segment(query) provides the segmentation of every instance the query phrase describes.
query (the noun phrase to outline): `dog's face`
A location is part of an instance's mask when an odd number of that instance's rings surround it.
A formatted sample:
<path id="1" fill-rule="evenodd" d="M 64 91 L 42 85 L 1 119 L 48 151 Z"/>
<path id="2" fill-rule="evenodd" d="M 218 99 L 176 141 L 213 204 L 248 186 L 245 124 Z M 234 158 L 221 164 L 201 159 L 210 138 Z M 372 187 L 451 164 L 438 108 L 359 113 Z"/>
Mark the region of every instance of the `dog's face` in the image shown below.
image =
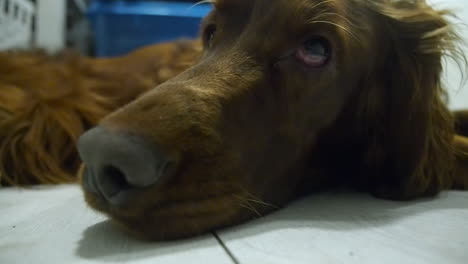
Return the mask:
<path id="1" fill-rule="evenodd" d="M 150 185 L 125 191 L 132 193 L 116 203 L 104 195 L 89 190 L 84 179 L 86 199 L 91 206 L 108 214 L 127 229 L 140 236 L 159 239 L 188 236 L 257 216 L 277 208 L 293 198 L 301 178 L 308 172 L 307 155 L 311 150 L 319 132 L 334 122 L 358 81 L 359 61 L 370 55 L 360 48 L 350 30 L 342 1 L 290 0 L 217 1 L 215 10 L 204 20 L 202 32 L 204 50 L 200 61 L 184 73 L 147 93 L 132 103 L 105 118 L 100 126 L 111 134 L 118 133 L 144 138 L 147 145 L 157 148 L 169 161 L 163 175 L 151 175 L 160 178 Z"/>
<path id="2" fill-rule="evenodd" d="M 385 53 L 385 34 L 374 34 L 375 18 L 362 1 L 340 0 L 327 1 L 317 0 L 219 0 L 214 3 L 215 9 L 204 21 L 202 35 L 204 50 L 198 63 L 183 73 L 154 89 L 102 120 L 99 129 L 84 136 L 80 143 L 80 152 L 87 168 L 82 177 L 86 200 L 93 207 L 107 214 L 127 230 L 143 238 L 164 239 L 189 236 L 256 217 L 281 206 L 293 199 L 304 177 L 312 173 L 307 160 L 321 131 L 333 125 L 364 79 L 381 53 Z M 318 178 L 311 181 L 318 186 L 327 180 Z"/>

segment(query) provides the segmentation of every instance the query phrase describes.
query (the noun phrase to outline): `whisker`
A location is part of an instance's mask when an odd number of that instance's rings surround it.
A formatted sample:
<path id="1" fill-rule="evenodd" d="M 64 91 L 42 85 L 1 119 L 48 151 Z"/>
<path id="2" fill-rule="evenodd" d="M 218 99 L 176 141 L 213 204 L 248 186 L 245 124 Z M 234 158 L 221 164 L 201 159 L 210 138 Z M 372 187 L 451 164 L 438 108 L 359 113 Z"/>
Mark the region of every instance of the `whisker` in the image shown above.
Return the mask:
<path id="1" fill-rule="evenodd" d="M 334 16 L 338 17 L 342 19 L 348 24 L 352 27 L 355 27 L 354 23 L 349 20 L 349 19 L 344 16 L 337 13 L 331 12 L 323 12 L 325 13 L 321 13 L 314 17 L 308 20 L 311 21 L 312 21 L 320 19 L 324 17 L 330 16 Z"/>
<path id="2" fill-rule="evenodd" d="M 256 211 L 254 207 L 253 209 L 250 205 L 246 205 L 242 203 L 240 203 L 240 206 L 249 210 L 250 211 L 255 213 L 260 217 L 262 216 L 257 210 Z"/>
<path id="3" fill-rule="evenodd" d="M 245 200 L 245 202 L 246 202 L 248 206 L 250 206 L 255 213 L 260 217 L 262 217 L 262 214 L 256 209 L 258 208 L 254 208 L 256 207 L 248 202 L 250 201 Z"/>
<path id="4" fill-rule="evenodd" d="M 279 207 L 268 203 L 264 202 L 260 200 L 250 199 L 244 199 L 247 201 L 253 202 L 263 205 L 272 207 L 276 209 L 279 209 Z"/>
<path id="5" fill-rule="evenodd" d="M 214 4 L 216 1 L 217 0 L 203 0 L 198 2 L 197 2 L 192 5 L 192 7 L 203 4 L 208 3 Z"/>
<path id="6" fill-rule="evenodd" d="M 299 13 L 304 9 L 302 8 L 306 7 L 309 9 L 314 9 L 326 4 L 328 4 L 333 2 L 336 0 L 328 0 L 317 3 L 313 4 L 315 5 L 309 6 L 311 5 L 311 1 L 309 0 L 302 0 L 302 3 L 297 5 L 296 8 L 296 12 L 300 12 Z"/>
<path id="7" fill-rule="evenodd" d="M 251 193 L 245 188 L 243 186 L 239 185 L 239 188 L 244 192 L 247 197 L 243 197 L 235 196 L 239 199 L 246 201 L 254 202 L 262 205 L 271 207 L 275 209 L 279 209 L 280 207 L 273 204 L 268 203 L 257 197 Z"/>
<path id="8" fill-rule="evenodd" d="M 204 1 L 200 1 L 195 3 L 188 8 L 189 9 L 193 8 L 194 7 L 199 5 L 208 3 L 215 4 L 216 2 L 216 0 L 202 0 Z"/>
<path id="9" fill-rule="evenodd" d="M 306 23 L 311 24 L 327 24 L 335 26 L 341 29 L 347 33 L 356 40 L 359 41 L 359 39 L 352 31 L 345 27 L 341 25 L 330 21 L 322 20 L 317 20 L 313 21 L 309 21 Z"/>
<path id="10" fill-rule="evenodd" d="M 335 0 L 325 0 L 327 1 L 323 1 L 316 4 L 311 7 L 311 9 L 317 8 L 321 6 L 322 5 L 330 3 L 335 2 Z"/>
<path id="11" fill-rule="evenodd" d="M 249 210 L 256 213 L 260 218 L 262 215 L 253 205 L 249 203 L 249 202 L 245 197 L 236 195 L 234 197 L 238 199 L 240 202 L 240 206 Z"/>

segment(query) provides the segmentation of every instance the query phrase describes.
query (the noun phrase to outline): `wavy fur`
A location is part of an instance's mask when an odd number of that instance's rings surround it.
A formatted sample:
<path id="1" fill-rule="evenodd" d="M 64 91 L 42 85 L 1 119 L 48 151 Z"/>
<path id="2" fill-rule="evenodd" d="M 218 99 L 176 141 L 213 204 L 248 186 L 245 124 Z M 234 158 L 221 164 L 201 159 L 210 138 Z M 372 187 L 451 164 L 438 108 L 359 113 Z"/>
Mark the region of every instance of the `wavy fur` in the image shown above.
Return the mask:
<path id="1" fill-rule="evenodd" d="M 78 137 L 86 130 L 96 125 L 100 119 L 116 109 L 126 104 L 158 84 L 176 75 L 187 67 L 199 53 L 197 43 L 182 41 L 176 43 L 147 47 L 123 57 L 108 59 L 91 59 L 71 53 L 63 53 L 51 56 L 41 52 L 20 52 L 0 53 L 0 183 L 10 185 L 53 184 L 77 181 L 76 172 L 80 164 L 75 147 Z"/>

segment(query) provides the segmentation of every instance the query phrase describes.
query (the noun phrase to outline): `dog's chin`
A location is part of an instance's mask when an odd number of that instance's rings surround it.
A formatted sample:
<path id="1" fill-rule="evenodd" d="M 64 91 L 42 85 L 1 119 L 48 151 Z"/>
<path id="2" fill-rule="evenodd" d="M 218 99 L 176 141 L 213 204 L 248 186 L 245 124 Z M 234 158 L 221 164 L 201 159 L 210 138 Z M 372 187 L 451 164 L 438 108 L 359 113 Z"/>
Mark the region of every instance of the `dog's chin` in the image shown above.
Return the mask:
<path id="1" fill-rule="evenodd" d="M 85 190 L 84 193 L 85 200 L 90 207 L 102 213 L 106 214 L 119 229 L 140 240 L 156 241 L 182 239 L 200 235 L 207 233 L 211 231 L 243 222 L 256 216 L 251 211 L 247 210 L 239 204 L 237 195 L 230 195 L 217 197 L 216 199 L 179 201 L 171 203 L 147 205 L 143 208 L 133 210 L 113 206 L 102 198 Z"/>

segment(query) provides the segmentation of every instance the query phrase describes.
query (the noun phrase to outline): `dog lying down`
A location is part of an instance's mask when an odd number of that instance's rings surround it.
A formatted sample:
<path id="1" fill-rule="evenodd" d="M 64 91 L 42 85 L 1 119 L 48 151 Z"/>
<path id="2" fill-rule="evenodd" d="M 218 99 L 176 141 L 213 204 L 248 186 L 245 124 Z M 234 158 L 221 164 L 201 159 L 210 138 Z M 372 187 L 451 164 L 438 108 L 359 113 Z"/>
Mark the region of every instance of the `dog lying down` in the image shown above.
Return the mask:
<path id="1" fill-rule="evenodd" d="M 96 59 L 67 54 L 52 56 L 37 53 L 17 52 L 0 54 L 0 160 L 1 180 L 4 185 L 52 184 L 80 181 L 86 201 L 91 207 L 106 214 L 125 230 L 143 239 L 172 239 L 191 236 L 239 223 L 279 208 L 299 196 L 330 187 L 344 186 L 387 199 L 404 200 L 433 195 L 444 189 L 468 189 L 468 112 L 450 113 L 444 101 L 445 95 L 441 82 L 442 58 L 449 55 L 464 65 L 466 60 L 458 46 L 459 39 L 447 17 L 451 12 L 434 9 L 423 0 L 213 0 L 214 10 L 204 19 L 200 41 L 183 41 L 146 47 L 126 56 L 106 59 Z"/>

